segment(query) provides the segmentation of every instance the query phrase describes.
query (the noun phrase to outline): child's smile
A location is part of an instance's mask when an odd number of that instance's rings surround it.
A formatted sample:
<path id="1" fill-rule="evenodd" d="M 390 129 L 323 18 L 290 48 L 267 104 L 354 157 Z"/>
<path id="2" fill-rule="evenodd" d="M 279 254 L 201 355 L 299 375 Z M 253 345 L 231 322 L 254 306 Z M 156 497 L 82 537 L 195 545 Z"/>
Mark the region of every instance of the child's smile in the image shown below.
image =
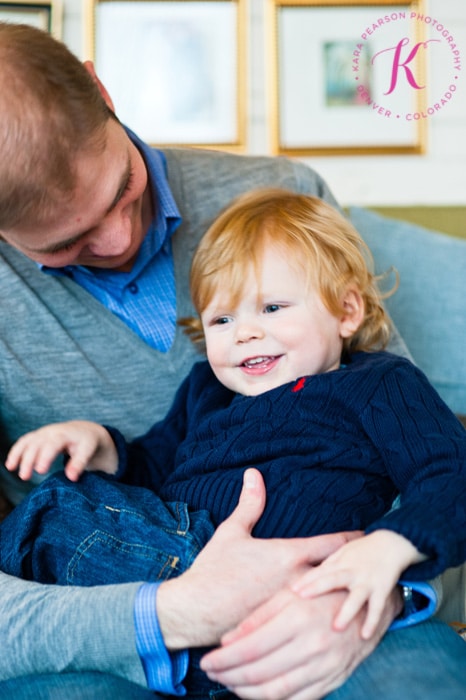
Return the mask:
<path id="1" fill-rule="evenodd" d="M 346 332 L 346 317 L 338 319 L 328 311 L 317 292 L 309 283 L 304 270 L 275 244 L 267 245 L 260 261 L 260 270 L 257 276 L 252 266 L 246 271 L 242 296 L 233 309 L 223 294 L 217 293 L 201 315 L 206 341 L 208 358 L 213 370 L 220 382 L 237 393 L 254 396 L 292 381 L 302 376 L 330 371 L 339 367 L 342 348 L 342 340 Z"/>

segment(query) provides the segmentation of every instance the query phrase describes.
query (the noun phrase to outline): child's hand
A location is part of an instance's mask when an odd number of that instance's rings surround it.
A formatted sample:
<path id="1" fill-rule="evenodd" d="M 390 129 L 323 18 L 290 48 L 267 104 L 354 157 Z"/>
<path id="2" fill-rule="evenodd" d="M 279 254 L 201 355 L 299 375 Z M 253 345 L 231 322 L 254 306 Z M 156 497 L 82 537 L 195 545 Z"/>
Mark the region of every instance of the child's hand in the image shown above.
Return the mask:
<path id="1" fill-rule="evenodd" d="M 8 454 L 5 465 L 9 471 L 19 470 L 19 477 L 24 480 L 30 479 L 34 470 L 41 475 L 47 473 L 56 457 L 65 452 L 70 456 L 65 468 L 65 474 L 72 481 L 77 481 L 85 470 L 100 470 L 110 473 L 115 473 L 118 465 L 118 455 L 114 444 L 107 430 L 101 425 L 87 421 L 70 421 L 49 425 L 24 435 L 13 445 Z"/>
<path id="2" fill-rule="evenodd" d="M 375 632 L 387 599 L 397 582 L 403 570 L 412 564 L 421 561 L 425 558 L 405 537 L 388 530 L 380 530 L 346 544 L 330 556 L 319 566 L 307 573 L 292 586 L 292 590 L 302 597 L 312 597 L 338 589 L 348 589 L 348 595 L 334 621 L 334 629 L 344 630 L 361 609 L 367 604 L 367 613 L 361 632 L 362 638 L 369 639 Z"/>

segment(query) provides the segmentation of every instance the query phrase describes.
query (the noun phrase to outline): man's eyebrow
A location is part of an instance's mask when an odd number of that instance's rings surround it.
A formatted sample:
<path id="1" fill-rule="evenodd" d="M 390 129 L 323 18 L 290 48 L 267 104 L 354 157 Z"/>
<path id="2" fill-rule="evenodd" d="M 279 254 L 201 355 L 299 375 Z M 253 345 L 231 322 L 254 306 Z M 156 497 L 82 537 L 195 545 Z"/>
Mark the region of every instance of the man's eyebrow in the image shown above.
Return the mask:
<path id="1" fill-rule="evenodd" d="M 105 215 L 109 214 L 116 206 L 124 194 L 132 175 L 132 166 L 130 154 L 128 153 L 126 166 L 121 178 L 116 194 L 112 202 L 106 211 Z M 88 234 L 87 230 L 81 233 L 46 247 L 38 249 L 34 249 L 32 252 L 40 254 L 52 254 L 57 253 L 66 248 L 75 244 L 82 238 Z"/>

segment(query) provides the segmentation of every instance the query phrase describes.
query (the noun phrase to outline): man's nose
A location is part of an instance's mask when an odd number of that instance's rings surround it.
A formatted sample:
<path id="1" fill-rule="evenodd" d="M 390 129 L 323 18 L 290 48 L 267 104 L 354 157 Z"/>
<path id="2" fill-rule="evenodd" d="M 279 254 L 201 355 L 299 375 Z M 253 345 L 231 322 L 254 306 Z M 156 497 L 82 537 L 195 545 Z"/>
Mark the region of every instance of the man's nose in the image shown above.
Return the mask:
<path id="1" fill-rule="evenodd" d="M 88 243 L 88 247 L 92 254 L 102 257 L 111 256 L 117 256 L 125 252 L 130 244 L 131 240 L 131 223 L 129 218 L 124 218 L 120 215 L 118 218 L 114 216 L 109 217 L 103 222 L 93 231 Z"/>

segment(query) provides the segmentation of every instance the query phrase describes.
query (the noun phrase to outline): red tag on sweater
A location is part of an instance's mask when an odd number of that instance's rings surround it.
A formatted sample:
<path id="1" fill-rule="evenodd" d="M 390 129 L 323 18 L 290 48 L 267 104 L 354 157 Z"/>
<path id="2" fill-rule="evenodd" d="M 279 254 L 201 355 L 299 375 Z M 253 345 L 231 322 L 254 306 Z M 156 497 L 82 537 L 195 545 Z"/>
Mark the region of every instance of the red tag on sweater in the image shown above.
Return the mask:
<path id="1" fill-rule="evenodd" d="M 299 379 L 293 387 L 292 390 L 292 392 L 297 392 L 303 389 L 305 385 L 305 377 L 303 377 Z"/>

